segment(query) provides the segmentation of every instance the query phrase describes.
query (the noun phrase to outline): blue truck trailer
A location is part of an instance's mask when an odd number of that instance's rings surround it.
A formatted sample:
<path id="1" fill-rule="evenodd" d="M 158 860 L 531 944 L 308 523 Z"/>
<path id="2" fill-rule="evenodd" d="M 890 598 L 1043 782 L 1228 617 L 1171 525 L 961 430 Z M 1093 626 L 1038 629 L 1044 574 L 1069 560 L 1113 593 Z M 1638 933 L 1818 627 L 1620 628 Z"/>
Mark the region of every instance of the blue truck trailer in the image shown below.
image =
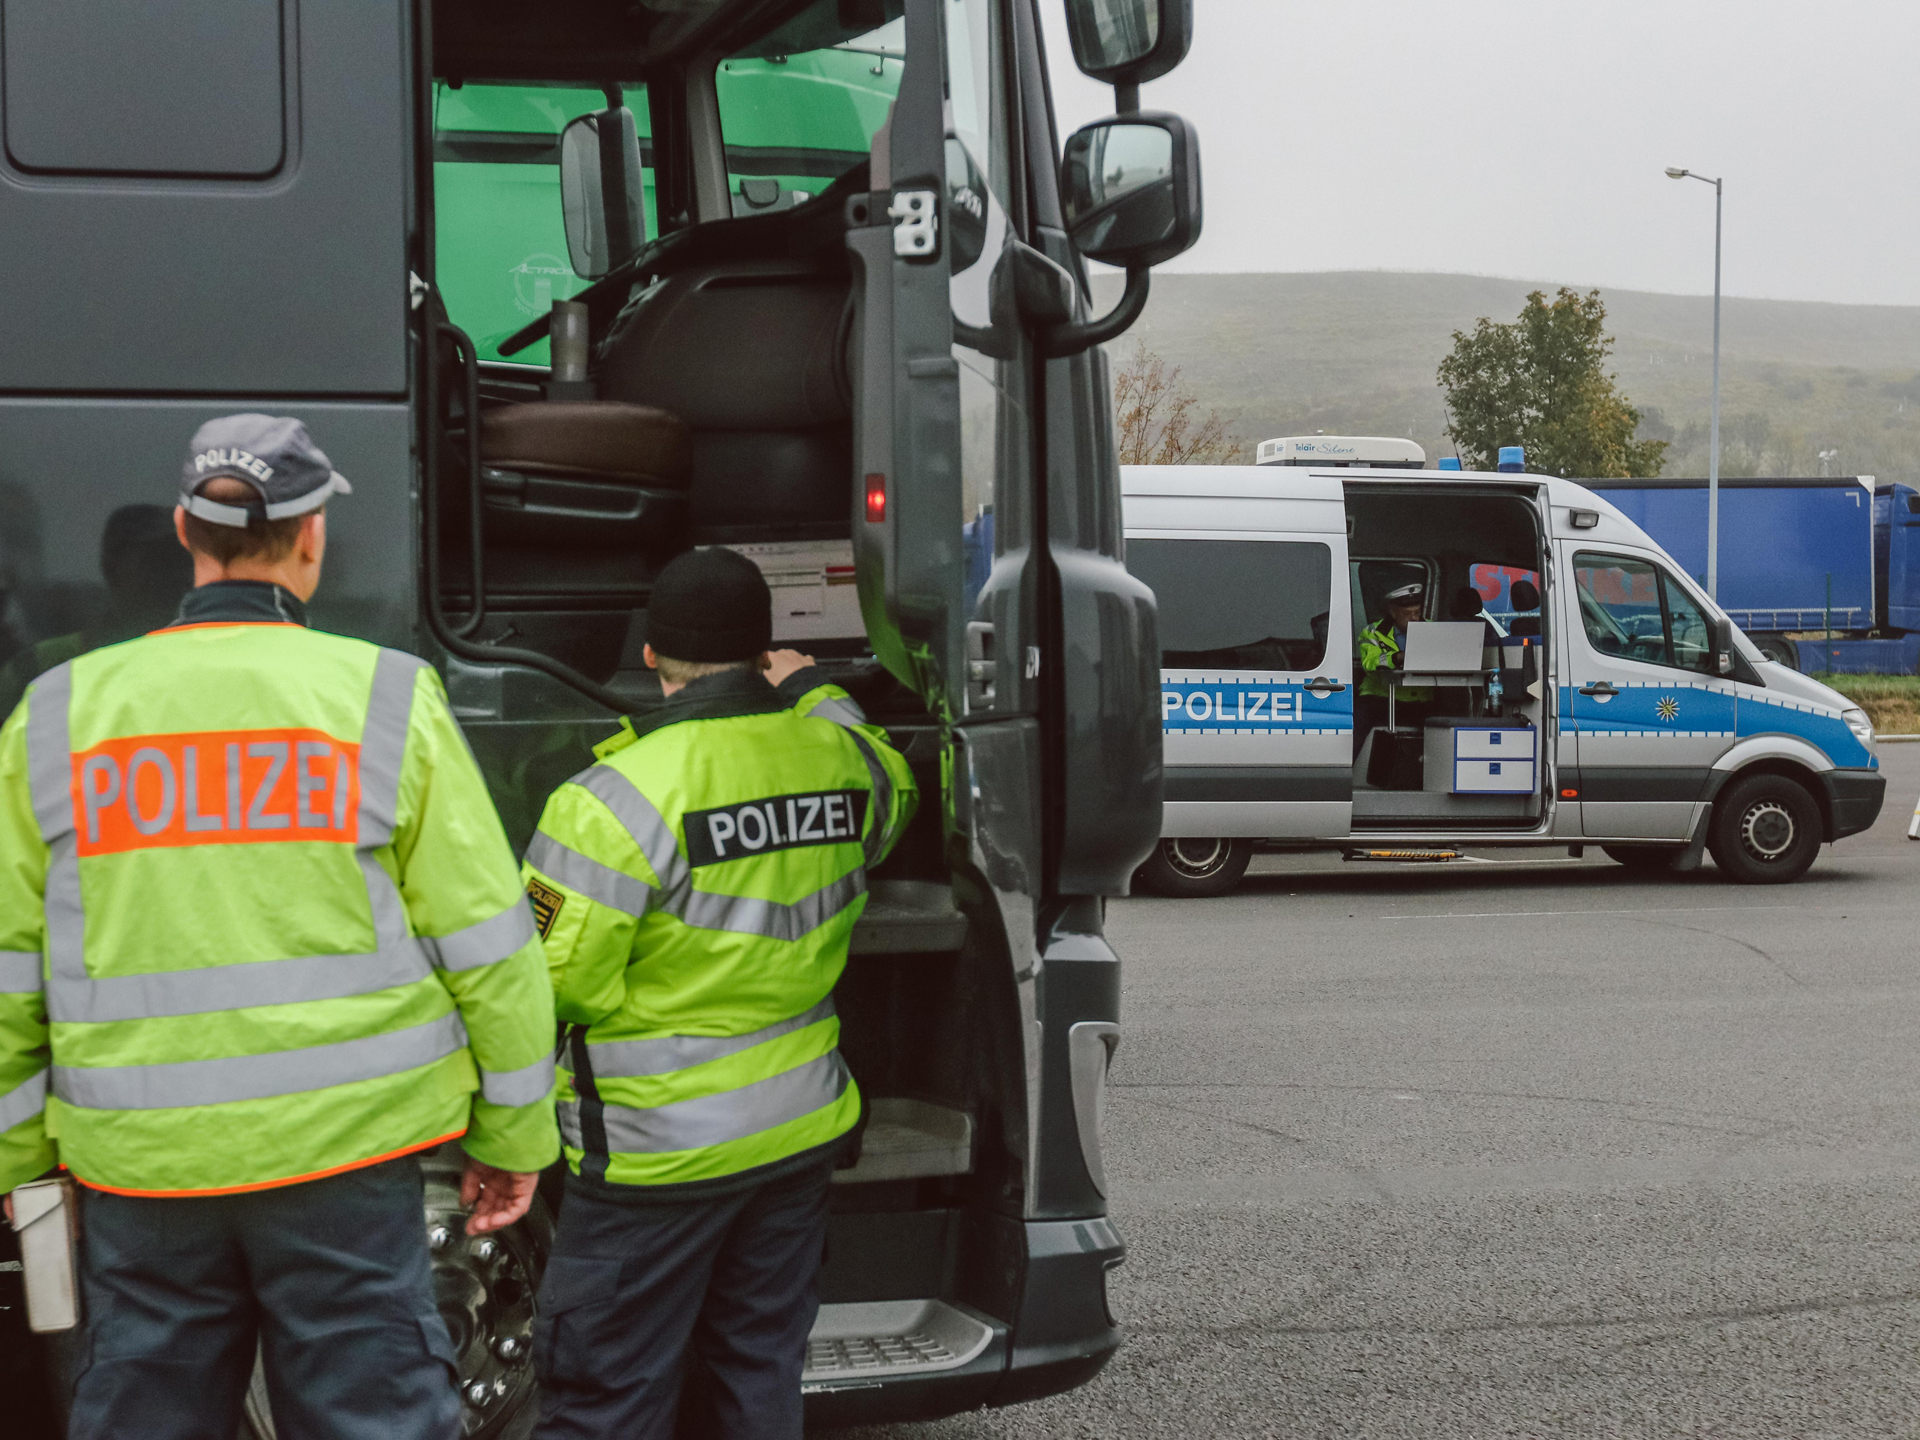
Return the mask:
<path id="1" fill-rule="evenodd" d="M 1920 492 L 1904 484 L 1877 485 L 1873 476 L 1721 478 L 1718 599 L 1731 618 L 1772 658 L 1807 673 L 1914 673 L 1920 665 Z M 1579 479 L 1578 483 L 1601 494 L 1658 541 L 1690 574 L 1705 580 L 1708 484 L 1704 478 Z"/>

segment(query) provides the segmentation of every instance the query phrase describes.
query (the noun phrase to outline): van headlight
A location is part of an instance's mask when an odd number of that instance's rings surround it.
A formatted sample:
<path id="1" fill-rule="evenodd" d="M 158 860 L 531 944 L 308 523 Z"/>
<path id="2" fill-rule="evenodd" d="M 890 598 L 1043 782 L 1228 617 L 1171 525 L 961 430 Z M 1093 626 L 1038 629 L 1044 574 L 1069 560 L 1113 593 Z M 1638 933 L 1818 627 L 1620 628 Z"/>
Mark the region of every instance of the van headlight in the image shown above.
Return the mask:
<path id="1" fill-rule="evenodd" d="M 1855 736 L 1866 746 L 1872 747 L 1874 743 L 1874 733 L 1871 719 L 1863 709 L 1851 707 L 1842 711 L 1842 718 Z"/>

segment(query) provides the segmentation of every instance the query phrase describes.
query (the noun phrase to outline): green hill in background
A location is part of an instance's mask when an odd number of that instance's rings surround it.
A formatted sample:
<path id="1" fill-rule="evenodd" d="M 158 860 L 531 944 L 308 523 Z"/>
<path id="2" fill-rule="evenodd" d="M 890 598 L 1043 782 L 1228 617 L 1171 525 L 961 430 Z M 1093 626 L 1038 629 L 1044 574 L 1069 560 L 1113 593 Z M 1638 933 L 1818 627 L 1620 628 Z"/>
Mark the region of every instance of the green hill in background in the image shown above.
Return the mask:
<path id="1" fill-rule="evenodd" d="M 1229 415 L 1249 461 L 1260 438 L 1314 432 L 1406 436 L 1424 445 L 1431 459 L 1450 452 L 1435 371 L 1456 329 L 1468 330 L 1480 316 L 1511 321 L 1530 289 L 1555 290 L 1556 284 L 1447 274 L 1335 272 L 1296 274 L 1157 274 L 1143 319 L 1111 348 L 1116 365 L 1130 353 L 1136 337 L 1183 370 L 1182 385 Z M 1722 302 L 1722 474 L 1818 475 L 1821 450 L 1836 449 L 1827 471 L 1920 483 L 1920 307 L 1847 305 L 1731 298 Z M 1602 288 L 1620 388 L 1643 415 L 1641 435 L 1671 440 L 1663 474 L 1706 475 L 1711 349 L 1711 299 Z M 1095 281 L 1101 309 L 1118 297 L 1121 279 L 1110 274 Z"/>

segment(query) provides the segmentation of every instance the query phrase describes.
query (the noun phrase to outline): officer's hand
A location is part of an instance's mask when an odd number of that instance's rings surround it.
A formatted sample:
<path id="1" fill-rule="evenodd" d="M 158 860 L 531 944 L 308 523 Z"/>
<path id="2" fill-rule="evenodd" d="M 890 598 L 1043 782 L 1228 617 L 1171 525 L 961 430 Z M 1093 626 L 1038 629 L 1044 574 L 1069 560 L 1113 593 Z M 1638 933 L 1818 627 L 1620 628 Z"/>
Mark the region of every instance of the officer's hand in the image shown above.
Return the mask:
<path id="1" fill-rule="evenodd" d="M 516 1222 L 527 1213 L 537 1185 L 538 1173 L 505 1171 L 468 1157 L 462 1178 L 460 1196 L 462 1205 L 472 1210 L 465 1228 L 470 1236 L 504 1228 Z"/>
<path id="2" fill-rule="evenodd" d="M 777 686 L 790 676 L 815 664 L 815 658 L 792 649 L 782 649 L 769 652 L 767 659 L 766 673 L 770 683 Z"/>

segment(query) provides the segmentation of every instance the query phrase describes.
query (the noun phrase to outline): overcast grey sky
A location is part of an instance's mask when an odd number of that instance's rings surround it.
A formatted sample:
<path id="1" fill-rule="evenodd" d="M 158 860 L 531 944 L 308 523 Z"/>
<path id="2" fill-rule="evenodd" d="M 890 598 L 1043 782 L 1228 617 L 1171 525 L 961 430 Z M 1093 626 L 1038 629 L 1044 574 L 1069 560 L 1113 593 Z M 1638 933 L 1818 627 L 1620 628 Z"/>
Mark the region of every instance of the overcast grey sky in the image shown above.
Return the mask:
<path id="1" fill-rule="evenodd" d="M 1143 106 L 1178 111 L 1199 129 L 1207 219 L 1200 244 L 1168 268 L 1209 272 L 1365 269 L 1451 271 L 1700 295 L 1712 291 L 1712 187 L 1662 174 L 1671 164 L 1726 178 L 1724 292 L 1736 296 L 1920 305 L 1920 164 L 1920 0 L 1194 0 L 1196 39 L 1183 67 L 1143 89 Z M 1059 0 L 1041 0 L 1062 134 L 1112 111 L 1112 92 L 1074 71 Z"/>

